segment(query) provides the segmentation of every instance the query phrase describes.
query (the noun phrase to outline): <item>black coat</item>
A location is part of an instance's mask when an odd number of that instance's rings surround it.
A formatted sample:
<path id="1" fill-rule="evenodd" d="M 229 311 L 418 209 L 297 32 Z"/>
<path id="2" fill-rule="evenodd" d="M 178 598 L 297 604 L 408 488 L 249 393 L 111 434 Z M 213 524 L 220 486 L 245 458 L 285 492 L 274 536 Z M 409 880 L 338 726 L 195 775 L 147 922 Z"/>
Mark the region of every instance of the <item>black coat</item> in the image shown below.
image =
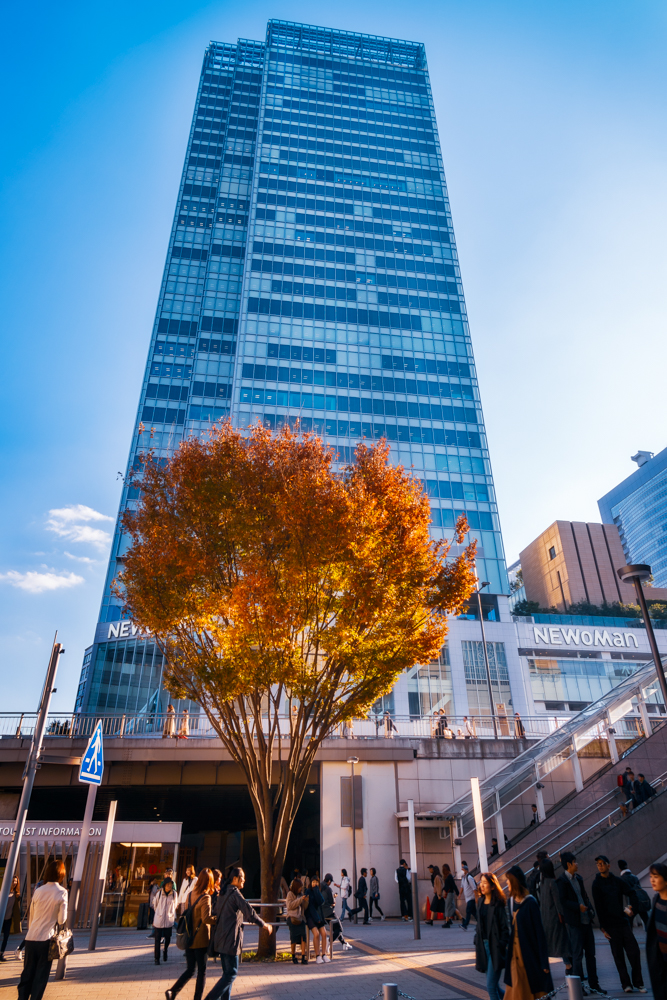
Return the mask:
<path id="1" fill-rule="evenodd" d="M 580 906 L 578 898 L 568 874 L 564 872 L 556 880 L 560 898 L 564 921 L 570 926 L 577 927 L 582 927 Z M 583 903 L 588 906 L 591 917 L 595 915 L 586 892 L 583 880 L 577 873 L 575 876 L 579 882 Z"/>
<path id="2" fill-rule="evenodd" d="M 624 912 L 624 896 L 628 898 L 634 912 L 638 913 L 638 904 L 635 890 L 624 880 L 610 872 L 606 879 L 598 872 L 592 884 L 592 893 L 594 903 L 601 929 L 609 933 L 614 928 L 619 928 L 629 924 L 628 918 Z"/>
<path id="3" fill-rule="evenodd" d="M 660 894 L 656 894 L 653 898 L 651 910 L 648 920 L 646 935 L 646 955 L 650 978 L 654 996 L 658 997 L 665 996 L 667 976 L 667 964 L 659 948 L 655 923 L 655 906 Z"/>
<path id="4" fill-rule="evenodd" d="M 518 938 L 530 989 L 533 994 L 540 992 L 550 992 L 554 989 L 550 971 L 544 972 L 544 969 L 549 970 L 549 957 L 546 939 L 541 919 L 539 906 L 534 897 L 528 895 L 516 909 L 512 934 L 509 942 L 506 959 L 504 980 L 507 985 L 512 986 L 511 965 L 515 939 Z"/>
<path id="5" fill-rule="evenodd" d="M 510 927 L 505 903 L 492 903 L 492 917 L 488 940 L 492 966 L 497 973 L 505 966 L 506 953 L 510 937 Z M 487 905 L 482 898 L 478 904 L 477 926 L 474 941 L 476 956 L 475 968 L 478 972 L 487 973 L 487 957 L 483 939 L 481 922 L 483 918 L 482 911 L 486 909 Z"/>
<path id="6" fill-rule="evenodd" d="M 357 890 L 355 893 L 355 899 L 359 900 L 364 899 L 367 895 L 368 890 L 366 878 L 363 875 L 359 877 L 357 885 Z"/>
<path id="7" fill-rule="evenodd" d="M 645 778 L 641 783 L 637 778 L 634 783 L 634 795 L 636 800 L 640 804 L 649 800 L 649 799 L 657 794 L 655 790 L 652 786 Z"/>

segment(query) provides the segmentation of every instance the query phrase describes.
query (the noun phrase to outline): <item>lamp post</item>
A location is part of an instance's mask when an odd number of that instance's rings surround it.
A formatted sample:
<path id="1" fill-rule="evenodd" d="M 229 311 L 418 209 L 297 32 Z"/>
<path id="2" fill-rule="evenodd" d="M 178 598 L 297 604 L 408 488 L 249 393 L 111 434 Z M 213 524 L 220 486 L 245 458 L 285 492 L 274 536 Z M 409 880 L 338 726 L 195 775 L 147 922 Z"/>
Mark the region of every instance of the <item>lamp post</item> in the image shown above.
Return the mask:
<path id="1" fill-rule="evenodd" d="M 494 711 L 490 667 L 486 642 L 481 597 L 481 591 L 491 584 L 487 581 L 480 583 L 476 593 L 480 622 L 484 660 L 486 672 L 487 684 L 490 703 L 490 708 L 495 738 L 498 738 L 498 733 L 496 716 Z"/>
<path id="2" fill-rule="evenodd" d="M 347 757 L 347 761 L 351 766 L 351 810 L 352 832 L 353 860 L 353 898 L 356 906 L 357 868 L 356 853 L 356 806 L 355 783 L 354 765 L 359 763 L 359 758 L 355 756 Z M 355 913 L 354 919 L 356 925 L 358 922 L 358 914 Z"/>
<path id="3" fill-rule="evenodd" d="M 652 624 L 650 619 L 642 584 L 642 582 L 651 578 L 651 569 L 649 565 L 643 564 L 635 564 L 621 567 L 617 570 L 617 574 L 622 582 L 634 584 L 636 594 L 642 613 L 652 655 L 655 663 L 657 678 L 660 685 L 665 711 L 667 711 L 667 684 L 661 658 Z"/>

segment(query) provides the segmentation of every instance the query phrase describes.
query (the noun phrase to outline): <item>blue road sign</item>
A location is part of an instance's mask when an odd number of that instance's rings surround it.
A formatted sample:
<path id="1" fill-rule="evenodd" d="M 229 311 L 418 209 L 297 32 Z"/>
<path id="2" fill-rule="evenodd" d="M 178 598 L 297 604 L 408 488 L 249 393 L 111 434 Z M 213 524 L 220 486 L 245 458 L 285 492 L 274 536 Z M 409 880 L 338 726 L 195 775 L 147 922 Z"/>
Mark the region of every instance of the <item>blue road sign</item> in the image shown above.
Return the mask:
<path id="1" fill-rule="evenodd" d="M 99 719 L 89 742 L 81 762 L 79 774 L 79 781 L 90 784 L 100 785 L 104 768 L 103 749 L 103 742 L 102 721 Z"/>

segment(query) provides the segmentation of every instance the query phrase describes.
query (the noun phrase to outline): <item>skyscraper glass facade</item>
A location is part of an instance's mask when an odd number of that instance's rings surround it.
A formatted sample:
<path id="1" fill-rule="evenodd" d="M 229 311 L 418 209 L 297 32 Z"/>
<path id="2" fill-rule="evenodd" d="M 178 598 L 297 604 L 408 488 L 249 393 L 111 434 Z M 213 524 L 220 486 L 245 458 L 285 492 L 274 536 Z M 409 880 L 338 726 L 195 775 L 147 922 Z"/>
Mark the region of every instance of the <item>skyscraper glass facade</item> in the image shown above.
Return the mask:
<path id="1" fill-rule="evenodd" d="M 450 538 L 458 515 L 465 512 L 478 548 L 478 573 L 496 595 L 508 589 L 492 476 L 424 46 L 418 43 L 271 20 L 265 42 L 211 43 L 206 50 L 127 470 L 140 468 L 139 454 L 151 445 L 159 457 L 167 458 L 186 435 L 203 433 L 215 420 L 229 415 L 239 428 L 258 421 L 275 430 L 287 423 L 317 432 L 336 448 L 342 461 L 351 461 L 357 441 L 387 438 L 392 460 L 413 468 L 431 497 L 434 536 Z M 77 708 L 92 711 L 115 710 L 138 710 L 160 672 L 156 659 L 147 659 L 145 638 L 125 636 L 123 658 L 138 662 L 149 687 L 109 686 L 117 671 L 102 666 L 119 655 L 106 647 L 110 624 L 121 620 L 120 604 L 109 588 L 130 542 L 117 525 L 94 648 L 80 685 Z M 438 701 L 451 689 L 443 656 L 436 687 L 411 677 L 412 703 Z M 136 486 L 123 490 L 121 512 L 137 498 Z"/>
<path id="2" fill-rule="evenodd" d="M 643 465 L 597 502 L 603 522 L 617 525 L 628 564 L 647 564 L 651 566 L 653 575 L 652 587 L 667 588 L 667 448 L 644 461 Z M 640 457 L 651 454 L 639 452 Z"/>

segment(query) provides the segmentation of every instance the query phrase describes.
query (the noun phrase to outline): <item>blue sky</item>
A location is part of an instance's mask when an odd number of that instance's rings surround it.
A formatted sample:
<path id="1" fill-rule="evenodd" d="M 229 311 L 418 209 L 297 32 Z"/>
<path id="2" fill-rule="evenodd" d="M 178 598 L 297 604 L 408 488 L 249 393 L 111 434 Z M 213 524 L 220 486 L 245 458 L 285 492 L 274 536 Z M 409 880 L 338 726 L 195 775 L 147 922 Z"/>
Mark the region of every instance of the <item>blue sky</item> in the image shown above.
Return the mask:
<path id="1" fill-rule="evenodd" d="M 71 709 L 84 648 L 92 639 L 105 572 L 107 547 L 125 464 L 204 47 L 210 39 L 264 38 L 266 19 L 275 17 L 426 42 L 508 559 L 556 518 L 599 520 L 596 499 L 635 468 L 628 459 L 638 448 L 657 451 L 667 445 L 663 411 L 665 356 L 665 238 L 667 227 L 666 7 L 656 2 L 421 0 L 326 4 L 299 0 L 196 3 L 116 0 L 112 3 L 13 4 L 4 8 L 2 84 L 0 325 L 5 362 L 0 429 L 4 489 L 0 498 L 1 710 L 35 710 L 54 629 L 66 646 L 54 708 Z"/>

